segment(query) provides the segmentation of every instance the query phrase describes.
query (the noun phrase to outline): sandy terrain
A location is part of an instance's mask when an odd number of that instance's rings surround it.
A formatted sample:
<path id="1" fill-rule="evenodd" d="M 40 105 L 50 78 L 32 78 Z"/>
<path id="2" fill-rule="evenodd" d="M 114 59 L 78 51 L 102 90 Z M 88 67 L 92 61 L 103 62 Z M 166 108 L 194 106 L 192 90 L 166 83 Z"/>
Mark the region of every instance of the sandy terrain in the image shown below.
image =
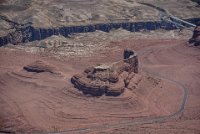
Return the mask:
<path id="1" fill-rule="evenodd" d="M 139 39 L 129 39 L 120 39 L 114 43 L 111 41 L 105 44 L 107 49 L 98 50 L 100 53 L 94 57 L 95 53 L 91 55 L 83 56 L 78 55 L 68 56 L 61 56 L 57 57 L 45 52 L 40 53 L 36 52 L 32 53 L 10 47 L 1 48 L 0 59 L 1 63 L 0 68 L 0 88 L 1 110 L 1 130 L 21 132 L 53 132 L 62 131 L 69 133 L 71 129 L 81 129 L 76 131 L 72 131 L 72 133 L 86 132 L 124 133 L 131 133 L 134 131 L 137 133 L 145 133 L 149 132 L 162 133 L 199 133 L 199 106 L 198 102 L 199 94 L 199 80 L 198 73 L 200 72 L 199 67 L 199 49 L 186 46 L 186 40 L 180 39 Z M 79 72 L 91 65 L 95 65 L 101 63 L 113 62 L 122 58 L 123 49 L 127 47 L 132 48 L 138 52 L 140 61 L 140 73 L 142 80 L 135 90 L 125 90 L 124 94 L 118 97 L 91 97 L 82 95 L 76 88 L 75 90 L 70 82 L 71 76 Z M 157 118 L 161 116 L 166 116 L 177 112 L 183 99 L 184 93 L 182 89 L 178 84 L 162 78 L 161 76 L 178 81 L 189 89 L 189 96 L 186 104 L 186 108 L 183 115 L 168 120 L 163 123 L 145 125 L 144 122 L 134 126 L 134 122 Z M 33 73 L 23 70 L 23 67 L 39 59 L 46 62 L 56 69 L 56 74 L 47 72 L 41 73 Z M 112 127 L 113 124 L 120 125 L 116 128 Z M 84 128 L 91 128 L 91 130 L 83 131 Z M 127 125 L 122 125 L 128 122 L 133 122 Z M 105 127 L 111 125 L 111 127 Z"/>

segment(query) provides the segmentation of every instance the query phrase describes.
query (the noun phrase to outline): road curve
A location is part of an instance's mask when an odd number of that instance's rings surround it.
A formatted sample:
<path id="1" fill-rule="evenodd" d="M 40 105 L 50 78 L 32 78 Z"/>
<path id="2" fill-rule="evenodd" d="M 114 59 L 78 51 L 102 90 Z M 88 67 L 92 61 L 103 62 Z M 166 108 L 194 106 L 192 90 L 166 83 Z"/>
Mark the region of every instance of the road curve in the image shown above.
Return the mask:
<path id="1" fill-rule="evenodd" d="M 169 82 L 177 86 L 183 93 L 183 97 L 179 107 L 177 111 L 169 115 L 159 116 L 150 118 L 144 117 L 146 118 L 141 118 L 137 120 L 133 120 L 122 123 L 119 123 L 107 125 L 103 125 L 93 126 L 85 128 L 73 129 L 67 129 L 62 131 L 54 132 L 48 132 L 48 134 L 52 134 L 67 133 L 86 133 L 100 130 L 99 131 L 107 129 L 123 128 L 123 127 L 131 125 L 137 125 L 150 124 L 162 122 L 166 122 L 167 120 L 172 119 L 179 117 L 181 117 L 185 109 L 185 106 L 187 101 L 188 95 L 188 91 L 187 87 L 182 84 L 181 82 L 173 80 L 163 76 L 159 75 L 160 74 L 150 73 L 141 63 L 140 66 L 141 70 L 142 70 L 155 77 Z M 145 49 L 145 53 L 148 53 L 150 49 Z M 139 54 L 140 55 L 141 55 L 140 51 Z"/>

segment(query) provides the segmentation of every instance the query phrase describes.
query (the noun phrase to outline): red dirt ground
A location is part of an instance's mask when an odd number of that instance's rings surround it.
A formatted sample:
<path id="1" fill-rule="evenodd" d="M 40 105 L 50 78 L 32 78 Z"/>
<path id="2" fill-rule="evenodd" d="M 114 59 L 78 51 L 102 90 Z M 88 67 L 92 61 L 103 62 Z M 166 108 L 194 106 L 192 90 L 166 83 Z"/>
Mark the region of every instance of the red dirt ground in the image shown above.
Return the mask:
<path id="1" fill-rule="evenodd" d="M 92 128 L 86 132 L 97 133 L 178 133 L 200 133 L 200 105 L 199 101 L 200 93 L 199 86 L 200 88 L 200 49 L 193 47 L 188 47 L 185 40 L 129 40 L 131 39 L 107 44 L 112 50 L 99 52 L 98 55 L 86 58 L 74 57 L 75 58 L 65 57 L 58 59 L 37 54 L 32 54 L 17 50 L 11 50 L 3 48 L 0 49 L 0 115 L 0 130 L 4 131 L 12 131 L 20 133 L 43 132 L 54 132 L 80 128 Z M 134 90 L 126 89 L 124 93 L 118 97 L 110 97 L 106 96 L 100 97 L 93 97 L 82 95 L 82 93 L 76 90 L 70 82 L 70 78 L 75 74 L 81 72 L 87 67 L 98 63 L 113 62 L 122 59 L 123 50 L 127 47 L 136 50 L 139 56 L 141 81 Z M 150 123 L 146 124 L 142 123 L 129 125 L 120 125 L 120 128 L 105 127 L 109 125 L 134 121 L 168 115 L 172 114 L 178 111 L 184 95 L 183 90 L 177 85 L 168 81 L 158 78 L 165 77 L 169 79 L 175 80 L 181 83 L 189 89 L 189 94 L 184 112 L 182 116 L 174 119 L 167 120 L 161 123 Z M 23 67 L 32 63 L 37 60 L 42 60 L 56 67 L 56 74 L 47 72 L 41 73 L 33 73 L 23 70 Z M 78 133 L 83 131 L 66 131 L 66 133 Z"/>

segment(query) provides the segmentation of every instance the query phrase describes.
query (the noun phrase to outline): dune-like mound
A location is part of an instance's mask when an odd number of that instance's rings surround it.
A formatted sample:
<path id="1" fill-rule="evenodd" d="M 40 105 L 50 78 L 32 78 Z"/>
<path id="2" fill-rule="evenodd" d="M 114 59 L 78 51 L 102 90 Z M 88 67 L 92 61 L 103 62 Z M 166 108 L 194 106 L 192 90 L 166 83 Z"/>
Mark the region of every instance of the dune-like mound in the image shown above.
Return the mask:
<path id="1" fill-rule="evenodd" d="M 28 65 L 23 68 L 25 70 L 29 72 L 33 72 L 37 73 L 46 72 L 57 74 L 58 72 L 56 68 L 48 63 L 43 61 L 38 60 L 34 62 L 33 63 Z"/>
<path id="2" fill-rule="evenodd" d="M 89 94 L 93 96 L 100 96 L 104 94 L 108 96 L 116 96 L 120 95 L 129 84 L 129 83 L 133 77 L 134 79 L 135 74 L 138 73 L 138 60 L 136 52 L 126 49 L 128 50 L 124 50 L 124 59 L 120 61 L 110 64 L 104 64 L 94 67 L 87 68 L 82 74 L 74 75 L 71 79 L 71 81 L 77 89 L 81 90 L 84 94 Z"/>

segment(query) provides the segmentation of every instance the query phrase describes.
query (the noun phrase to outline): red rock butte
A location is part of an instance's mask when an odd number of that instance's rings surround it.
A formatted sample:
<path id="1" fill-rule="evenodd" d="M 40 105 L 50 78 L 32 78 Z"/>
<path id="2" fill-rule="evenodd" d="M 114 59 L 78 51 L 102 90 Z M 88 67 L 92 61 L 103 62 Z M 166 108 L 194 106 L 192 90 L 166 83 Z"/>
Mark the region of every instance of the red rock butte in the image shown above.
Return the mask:
<path id="1" fill-rule="evenodd" d="M 107 96 L 118 96 L 123 93 L 125 89 L 129 84 L 130 80 L 134 77 L 137 72 L 138 74 L 138 59 L 137 55 L 135 51 L 129 49 L 125 49 L 124 52 L 124 59 L 110 64 L 102 64 L 98 66 L 94 67 L 90 67 L 84 70 L 85 71 L 81 74 L 74 75 L 71 79 L 71 81 L 74 85 L 74 87 L 80 90 L 85 94 L 89 94 L 93 96 L 100 96 L 105 94 Z"/>

